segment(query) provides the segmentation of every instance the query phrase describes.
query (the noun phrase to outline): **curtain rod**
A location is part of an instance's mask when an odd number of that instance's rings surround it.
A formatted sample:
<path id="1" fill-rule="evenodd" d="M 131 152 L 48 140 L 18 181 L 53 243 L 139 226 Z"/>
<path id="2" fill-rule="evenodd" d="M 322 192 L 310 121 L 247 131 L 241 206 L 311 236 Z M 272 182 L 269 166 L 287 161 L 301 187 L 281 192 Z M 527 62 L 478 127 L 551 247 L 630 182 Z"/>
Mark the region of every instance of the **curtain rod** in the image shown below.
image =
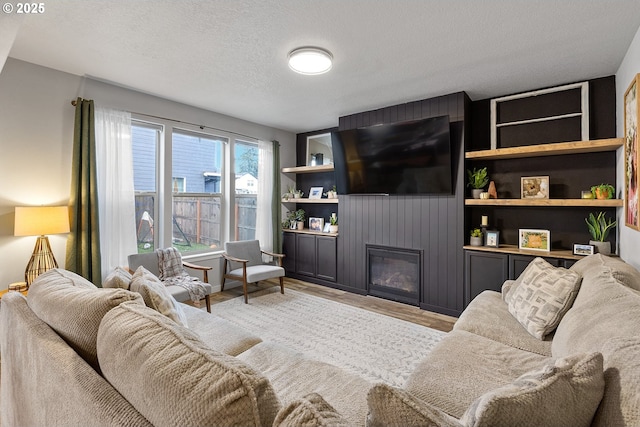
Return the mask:
<path id="1" fill-rule="evenodd" d="M 142 113 L 129 111 L 133 114 L 149 117 L 158 119 L 171 121 L 177 123 L 185 124 L 199 127 L 201 130 L 208 129 L 224 132 L 256 140 L 260 140 L 260 138 L 255 137 L 235 132 L 209 126 L 187 122 L 169 118 L 153 115 Z M 74 107 L 77 105 L 77 101 L 72 99 L 71 103 Z M 79 99 L 83 100 L 82 98 Z"/>

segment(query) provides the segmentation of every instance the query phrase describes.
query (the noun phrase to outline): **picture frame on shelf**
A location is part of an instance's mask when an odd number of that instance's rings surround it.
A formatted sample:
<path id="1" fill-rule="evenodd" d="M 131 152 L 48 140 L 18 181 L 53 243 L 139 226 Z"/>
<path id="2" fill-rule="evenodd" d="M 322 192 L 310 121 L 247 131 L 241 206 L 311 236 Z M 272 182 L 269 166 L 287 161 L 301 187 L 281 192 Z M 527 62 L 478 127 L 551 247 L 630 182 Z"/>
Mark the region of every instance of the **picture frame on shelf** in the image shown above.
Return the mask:
<path id="1" fill-rule="evenodd" d="M 325 223 L 322 231 L 325 233 L 329 233 L 330 231 L 330 226 L 331 224 L 327 222 L 328 223 Z"/>
<path id="2" fill-rule="evenodd" d="M 595 247 L 594 245 L 582 244 L 574 244 L 573 247 L 573 255 L 585 256 L 594 254 L 595 252 Z"/>
<path id="3" fill-rule="evenodd" d="M 485 238 L 486 238 L 485 242 L 485 246 L 490 247 L 498 248 L 499 246 L 499 233 L 501 232 L 494 230 L 487 230 L 486 233 Z"/>
<path id="4" fill-rule="evenodd" d="M 324 218 L 314 217 L 310 217 L 309 220 L 309 230 L 312 231 L 321 232 L 323 231 L 324 223 Z"/>
<path id="5" fill-rule="evenodd" d="M 521 199 L 549 199 L 549 176 L 532 176 L 530 177 L 521 177 Z"/>
<path id="6" fill-rule="evenodd" d="M 323 187 L 311 187 L 308 198 L 311 199 L 320 199 L 322 196 Z"/>
<path id="7" fill-rule="evenodd" d="M 544 252 L 549 252 L 551 248 L 550 230 L 535 229 L 519 229 L 519 249 Z"/>
<path id="8" fill-rule="evenodd" d="M 638 197 L 638 185 L 640 178 L 638 165 L 639 161 L 638 134 L 638 124 L 640 121 L 640 99 L 637 92 L 640 85 L 640 74 L 636 74 L 626 91 L 624 95 L 624 159 L 625 191 L 624 195 L 625 217 L 625 225 L 636 230 L 640 230 L 640 201 Z"/>

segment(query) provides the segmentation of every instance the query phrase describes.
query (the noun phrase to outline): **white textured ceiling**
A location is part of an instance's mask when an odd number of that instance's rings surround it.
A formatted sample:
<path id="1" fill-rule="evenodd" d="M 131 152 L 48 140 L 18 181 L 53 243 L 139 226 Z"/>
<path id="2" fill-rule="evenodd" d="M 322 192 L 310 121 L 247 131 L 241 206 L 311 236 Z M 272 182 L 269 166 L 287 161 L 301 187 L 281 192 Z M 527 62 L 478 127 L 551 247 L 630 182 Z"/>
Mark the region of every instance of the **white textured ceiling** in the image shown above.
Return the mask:
<path id="1" fill-rule="evenodd" d="M 207 1 L 185 0 L 45 0 L 46 13 L 24 17 L 8 56 L 81 76 L 85 75 L 213 111 L 286 130 L 298 132 L 336 126 L 339 116 L 465 90 L 472 99 L 483 99 L 547 86 L 615 74 L 640 24 L 640 0 L 213 0 Z M 320 46 L 334 53 L 334 67 L 327 75 L 301 76 L 290 71 L 285 60 L 289 50 L 306 45 Z"/>

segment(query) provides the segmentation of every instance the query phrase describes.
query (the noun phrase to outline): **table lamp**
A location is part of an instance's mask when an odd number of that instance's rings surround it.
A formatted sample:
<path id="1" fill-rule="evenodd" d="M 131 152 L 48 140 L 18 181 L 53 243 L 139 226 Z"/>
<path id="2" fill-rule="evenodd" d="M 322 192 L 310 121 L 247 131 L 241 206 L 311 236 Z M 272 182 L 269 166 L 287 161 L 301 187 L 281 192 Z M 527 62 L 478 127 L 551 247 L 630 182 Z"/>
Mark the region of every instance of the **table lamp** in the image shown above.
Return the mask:
<path id="1" fill-rule="evenodd" d="M 36 277 L 50 269 L 59 267 L 58 266 L 46 235 L 53 234 L 67 233 L 70 231 L 69 222 L 69 212 L 67 206 L 59 206 L 55 207 L 15 207 L 15 215 L 14 236 L 39 236 L 36 242 L 33 253 L 25 271 L 25 280 L 28 287 Z"/>

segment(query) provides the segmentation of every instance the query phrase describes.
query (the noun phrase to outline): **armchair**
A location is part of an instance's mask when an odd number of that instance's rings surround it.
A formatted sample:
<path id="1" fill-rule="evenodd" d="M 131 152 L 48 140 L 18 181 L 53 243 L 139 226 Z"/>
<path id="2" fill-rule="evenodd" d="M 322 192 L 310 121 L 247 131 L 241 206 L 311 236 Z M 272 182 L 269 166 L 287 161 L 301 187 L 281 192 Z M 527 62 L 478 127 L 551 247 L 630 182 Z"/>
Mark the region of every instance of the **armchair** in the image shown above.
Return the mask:
<path id="1" fill-rule="evenodd" d="M 284 285 L 283 278 L 285 274 L 285 270 L 282 266 L 282 259 L 284 255 L 261 250 L 257 239 L 250 241 L 243 241 L 229 242 L 225 243 L 225 253 L 222 254 L 224 258 L 223 275 L 221 289 L 223 292 L 226 279 L 236 280 L 242 282 L 244 295 L 244 302 L 248 304 L 248 298 L 247 289 L 248 283 L 256 283 L 262 280 L 273 278 L 279 278 L 281 293 L 284 294 Z M 265 263 L 262 258 L 263 254 L 276 258 L 279 265 L 274 265 Z"/>
<path id="2" fill-rule="evenodd" d="M 134 254 L 128 256 L 129 269 L 135 271 L 138 267 L 142 266 L 158 277 L 160 277 L 159 255 L 155 252 L 150 253 Z M 205 294 L 204 298 L 206 306 L 208 312 L 211 313 L 211 305 L 210 296 L 212 288 L 208 281 L 208 271 L 213 267 L 200 266 L 181 260 L 182 266 L 198 270 L 203 272 L 203 281 L 200 281 L 205 289 Z M 191 299 L 189 291 L 184 287 L 173 284 L 170 284 L 165 287 L 173 297 L 179 302 L 187 301 Z M 189 280 L 200 280 L 187 276 Z"/>

